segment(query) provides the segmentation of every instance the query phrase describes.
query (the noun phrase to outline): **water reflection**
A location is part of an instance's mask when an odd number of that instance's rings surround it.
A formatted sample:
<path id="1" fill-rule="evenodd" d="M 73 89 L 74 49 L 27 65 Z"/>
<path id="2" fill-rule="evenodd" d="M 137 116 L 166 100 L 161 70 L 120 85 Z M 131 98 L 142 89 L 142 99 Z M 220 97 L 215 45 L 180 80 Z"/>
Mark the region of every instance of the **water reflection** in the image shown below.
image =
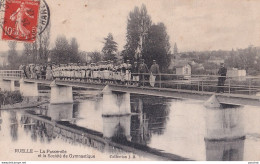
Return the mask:
<path id="1" fill-rule="evenodd" d="M 211 109 L 207 108 L 206 111 L 206 139 L 219 140 L 231 139 L 238 138 L 245 136 L 244 131 L 242 108 L 231 108 Z"/>
<path id="2" fill-rule="evenodd" d="M 240 108 L 208 109 L 203 108 L 202 103 L 195 101 L 182 101 L 172 100 L 155 97 L 135 96 L 131 96 L 131 114 L 112 116 L 103 116 L 103 99 L 88 99 L 83 102 L 78 104 L 50 105 L 45 109 L 38 108 L 24 111 L 2 111 L 3 122 L 2 129 L 11 135 L 10 140 L 14 141 L 18 141 L 25 136 L 33 143 L 40 147 L 48 145 L 57 145 L 61 147 L 66 143 L 68 149 L 76 145 L 85 149 L 95 149 L 102 153 L 123 153 L 131 151 L 125 147 L 130 146 L 131 150 L 138 149 L 138 151 L 146 152 L 167 153 L 169 156 L 174 154 L 196 160 L 251 160 L 256 158 L 248 158 L 248 154 L 246 148 L 248 143 L 244 141 L 245 134 L 244 130 L 243 113 L 244 109 Z M 255 124 L 255 128 L 250 131 L 252 133 L 258 133 L 259 128 Z M 253 111 L 246 107 L 248 116 Z M 254 115 L 260 114 L 259 110 L 255 110 Z M 256 143 L 260 141 L 251 142 L 251 147 Z M 17 120 L 20 120 L 21 127 Z M 250 123 L 246 122 L 247 126 Z"/>
<path id="3" fill-rule="evenodd" d="M 41 143 L 47 142 L 49 144 L 52 139 L 53 126 L 51 124 L 47 124 L 39 119 L 31 117 L 27 114 L 21 116 L 21 122 L 24 126 L 24 130 L 27 134 L 29 133 L 31 137 L 32 141 L 36 142 L 39 139 Z"/>
<path id="4" fill-rule="evenodd" d="M 70 104 L 56 105 L 49 105 L 47 109 L 28 110 L 21 118 L 21 122 L 25 124 L 24 129 L 27 133 L 31 132 L 31 139 L 34 141 L 40 140 L 42 143 L 47 142 L 52 142 L 52 139 L 59 138 L 72 144 L 78 143 L 96 148 L 101 151 L 108 151 L 119 152 L 123 151 L 119 148 L 112 147 L 108 144 L 100 141 L 100 139 L 92 138 L 86 135 L 88 134 L 95 135 L 113 142 L 126 144 L 133 143 L 144 145 L 148 145 L 153 134 L 159 135 L 163 134 L 168 117 L 169 111 L 166 100 L 162 99 L 157 100 L 148 98 L 144 99 L 138 97 L 131 100 L 131 104 L 132 114 L 105 116 L 101 114 L 103 111 L 103 105 L 96 105 L 98 104 L 102 104 L 102 99 L 98 99 L 91 106 L 91 103 L 74 105 Z M 88 117 L 94 117 L 96 121 L 101 117 L 102 125 L 102 130 L 96 127 L 98 126 L 89 126 L 90 123 L 94 123 Z M 79 125 L 76 120 L 86 123 Z M 86 111 L 85 114 L 81 113 L 82 111 Z M 99 121 L 93 124 L 99 124 Z"/>
<path id="5" fill-rule="evenodd" d="M 215 141 L 205 140 L 206 148 L 206 160 L 209 161 L 241 161 L 243 160 L 244 152 L 244 140 L 243 138 L 239 138 L 241 139 L 237 139 L 228 141 Z"/>
<path id="6" fill-rule="evenodd" d="M 48 109 L 47 116 L 48 116 L 52 119 L 50 120 L 57 121 L 72 121 L 73 117 L 73 104 L 50 104 Z"/>
<path id="7" fill-rule="evenodd" d="M 10 134 L 12 138 L 12 141 L 16 141 L 18 138 L 18 126 L 17 113 L 14 111 L 12 111 L 9 113 L 10 117 L 9 116 L 10 124 Z"/>
<path id="8" fill-rule="evenodd" d="M 1 130 L 1 126 L 3 119 L 2 121 L 1 109 L 0 112 L 0 132 Z"/>
<path id="9" fill-rule="evenodd" d="M 123 116 L 115 116 L 107 117 L 103 116 L 103 136 L 106 138 L 111 139 L 114 141 L 122 143 L 123 142 L 127 141 L 131 141 L 130 130 L 131 119 L 130 115 L 125 115 Z"/>
<path id="10" fill-rule="evenodd" d="M 206 113 L 206 134 L 205 138 L 206 150 L 206 160 L 213 161 L 236 161 L 243 160 L 244 150 L 244 142 L 245 138 L 243 116 L 243 107 L 237 108 L 223 107 L 225 108 L 213 109 L 209 108 L 205 109 Z"/>
<path id="11" fill-rule="evenodd" d="M 167 99 L 157 98 L 152 97 L 154 98 L 133 98 L 131 108 L 133 113 L 134 112 L 138 114 L 132 116 L 131 121 L 131 130 L 132 142 L 135 142 L 140 144 L 147 145 L 150 143 L 152 135 L 161 135 L 164 133 L 167 121 L 169 116 L 170 108 L 167 102 Z"/>

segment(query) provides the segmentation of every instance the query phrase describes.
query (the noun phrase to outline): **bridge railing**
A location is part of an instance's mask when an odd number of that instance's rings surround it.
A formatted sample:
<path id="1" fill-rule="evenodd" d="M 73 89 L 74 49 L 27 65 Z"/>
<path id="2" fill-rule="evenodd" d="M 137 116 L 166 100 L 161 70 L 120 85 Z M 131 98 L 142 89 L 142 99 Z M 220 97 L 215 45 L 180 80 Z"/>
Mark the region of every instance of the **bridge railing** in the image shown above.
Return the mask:
<path id="1" fill-rule="evenodd" d="M 23 75 L 22 70 L 0 70 L 0 76 L 1 78 L 6 77 L 22 77 Z"/>
<path id="2" fill-rule="evenodd" d="M 217 92 L 220 88 L 224 88 L 224 92 L 226 93 L 233 94 L 238 94 L 255 95 L 260 93 L 260 78 L 258 77 L 246 76 L 225 76 L 226 80 L 225 81 L 224 86 L 218 86 L 218 78 L 222 76 L 214 75 L 186 75 L 168 74 L 162 73 L 157 75 L 156 74 L 156 79 L 154 87 L 157 88 L 167 89 L 167 88 L 171 89 L 199 91 L 204 92 Z M 149 73 L 145 73 L 143 74 L 139 74 L 140 79 L 139 83 L 141 87 L 143 86 L 145 87 L 150 86 Z M 130 77 L 130 84 L 134 82 L 132 80 Z"/>
<path id="3" fill-rule="evenodd" d="M 157 76 L 157 87 L 162 88 L 170 88 L 186 90 L 207 91 L 212 92 L 216 92 L 219 88 L 223 87 L 225 92 L 225 93 L 234 94 L 241 94 L 254 95 L 260 92 L 260 78 L 258 77 L 244 76 L 227 76 L 225 82 L 224 86 L 218 86 L 218 78 L 222 76 L 212 75 L 185 75 L 187 76 L 172 74 L 161 74 Z"/>
<path id="4" fill-rule="evenodd" d="M 215 75 L 182 75 L 161 73 L 156 75 L 155 88 L 170 89 L 187 90 L 205 92 L 216 92 L 220 87 L 224 88 L 225 93 L 234 94 L 240 94 L 253 95 L 260 94 L 260 77 L 248 76 L 227 76 L 225 82 L 224 86 L 218 86 L 218 78 L 221 76 Z M 123 82 L 117 79 L 113 79 L 106 80 L 103 75 L 98 80 L 92 79 L 90 80 L 86 77 L 78 77 L 68 78 L 71 80 L 79 80 L 84 81 L 90 83 L 102 83 L 113 82 L 112 85 L 130 85 L 144 87 L 151 87 L 149 78 L 151 74 L 147 73 L 142 74 L 138 73 L 139 81 L 133 81 L 133 78 L 129 77 L 125 80 Z M 23 77 L 23 70 L 0 70 L 0 77 Z M 63 77 L 61 78 L 59 77 L 55 79 L 63 79 L 69 80 Z M 130 74 L 127 76 L 131 76 Z M 45 78 L 40 78 L 43 79 Z"/>

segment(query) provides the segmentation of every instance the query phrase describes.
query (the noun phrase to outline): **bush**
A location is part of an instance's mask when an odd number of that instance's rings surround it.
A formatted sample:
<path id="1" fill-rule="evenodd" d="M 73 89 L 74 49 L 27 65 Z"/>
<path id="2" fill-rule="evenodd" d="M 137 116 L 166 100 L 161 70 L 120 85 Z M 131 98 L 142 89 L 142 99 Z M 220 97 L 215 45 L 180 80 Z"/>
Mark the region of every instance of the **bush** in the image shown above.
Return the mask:
<path id="1" fill-rule="evenodd" d="M 4 92 L 0 92 L 0 104 L 3 105 L 12 104 L 22 102 L 23 99 L 21 93 L 18 91 L 12 91 L 14 92 L 6 91 L 2 91 Z"/>

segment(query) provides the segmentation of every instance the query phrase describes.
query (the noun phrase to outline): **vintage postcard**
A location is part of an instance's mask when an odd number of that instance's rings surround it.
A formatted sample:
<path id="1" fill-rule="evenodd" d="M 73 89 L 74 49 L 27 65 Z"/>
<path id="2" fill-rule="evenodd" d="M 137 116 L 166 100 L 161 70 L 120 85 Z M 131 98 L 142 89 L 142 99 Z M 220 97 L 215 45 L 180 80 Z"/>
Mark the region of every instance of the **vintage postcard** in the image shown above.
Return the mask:
<path id="1" fill-rule="evenodd" d="M 24 164 L 28 161 L 248 161 L 256 164 L 260 159 L 260 14 L 260 0 L 108 0 L 0 0 L 0 161 L 19 161 Z"/>

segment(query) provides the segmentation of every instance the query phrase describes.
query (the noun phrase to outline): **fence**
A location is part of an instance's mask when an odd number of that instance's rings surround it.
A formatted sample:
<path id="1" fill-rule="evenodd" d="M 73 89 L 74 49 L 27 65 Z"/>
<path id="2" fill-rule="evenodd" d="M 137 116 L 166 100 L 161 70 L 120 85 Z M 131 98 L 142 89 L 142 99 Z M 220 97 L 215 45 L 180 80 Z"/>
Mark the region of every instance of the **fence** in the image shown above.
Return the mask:
<path id="1" fill-rule="evenodd" d="M 0 77 L 22 77 L 22 70 L 0 70 Z"/>
<path id="2" fill-rule="evenodd" d="M 222 86 L 218 86 L 218 78 L 221 76 L 211 75 L 192 75 L 186 76 L 174 74 L 169 74 L 161 73 L 156 76 L 155 88 L 164 89 L 170 89 L 187 90 L 205 92 L 215 92 Z M 223 86 L 225 93 L 231 94 L 260 95 L 260 77 L 247 76 L 243 77 L 227 76 L 225 81 L 225 85 Z M 140 74 L 139 72 L 138 76 L 140 77 L 138 82 L 133 80 L 131 77 L 128 77 L 129 80 L 124 81 L 123 83 L 113 78 L 108 80 L 101 75 L 96 81 L 93 79 L 89 80 L 88 78 L 84 77 L 78 77 L 70 78 L 71 81 L 80 80 L 81 82 L 92 83 L 105 83 L 114 82 L 109 85 L 131 85 L 135 87 L 151 87 L 149 83 L 149 78 L 150 74 L 148 73 Z M 0 77 L 23 77 L 23 72 L 20 70 L 0 70 Z M 69 80 L 64 77 L 60 78 L 59 77 L 55 80 Z"/>
<path id="3" fill-rule="evenodd" d="M 162 73 L 157 75 L 156 76 L 156 80 L 154 88 L 165 89 L 189 90 L 193 91 L 208 92 L 216 92 L 220 87 L 224 88 L 224 92 L 230 94 L 236 94 L 255 95 L 260 93 L 260 78 L 258 77 L 246 76 L 243 77 L 239 76 L 227 76 L 225 81 L 225 85 L 223 86 L 218 86 L 218 78 L 222 76 L 212 75 L 191 75 L 187 76 L 174 74 L 166 74 Z M 148 73 L 141 74 L 139 73 L 140 80 L 139 81 L 138 86 L 143 87 L 151 87 L 149 83 L 150 83 L 149 78 L 150 74 Z M 110 85 L 124 85 L 136 83 L 136 81 L 132 81 L 132 78 L 128 78 L 131 80 L 123 83 L 119 82 L 120 83 L 116 82 L 118 80 L 114 80 L 114 83 Z M 106 80 L 101 78 L 101 82 Z"/>

